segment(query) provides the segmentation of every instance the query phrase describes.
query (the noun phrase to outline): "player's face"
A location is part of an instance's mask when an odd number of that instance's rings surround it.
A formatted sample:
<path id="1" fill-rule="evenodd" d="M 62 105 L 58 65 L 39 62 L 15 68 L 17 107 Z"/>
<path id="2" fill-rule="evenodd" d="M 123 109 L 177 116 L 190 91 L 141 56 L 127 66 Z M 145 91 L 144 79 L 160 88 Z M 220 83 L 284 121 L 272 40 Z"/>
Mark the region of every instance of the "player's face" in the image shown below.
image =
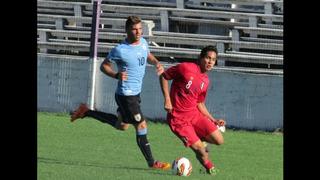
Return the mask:
<path id="1" fill-rule="evenodd" d="M 132 25 L 127 31 L 128 40 L 133 43 L 135 42 L 139 42 L 141 37 L 142 37 L 142 25 L 141 23 L 137 23 L 137 24 Z"/>
<path id="2" fill-rule="evenodd" d="M 217 56 L 215 52 L 213 51 L 208 51 L 206 56 L 202 58 L 201 57 L 200 65 L 202 72 L 206 72 L 212 70 L 216 62 L 217 58 Z"/>

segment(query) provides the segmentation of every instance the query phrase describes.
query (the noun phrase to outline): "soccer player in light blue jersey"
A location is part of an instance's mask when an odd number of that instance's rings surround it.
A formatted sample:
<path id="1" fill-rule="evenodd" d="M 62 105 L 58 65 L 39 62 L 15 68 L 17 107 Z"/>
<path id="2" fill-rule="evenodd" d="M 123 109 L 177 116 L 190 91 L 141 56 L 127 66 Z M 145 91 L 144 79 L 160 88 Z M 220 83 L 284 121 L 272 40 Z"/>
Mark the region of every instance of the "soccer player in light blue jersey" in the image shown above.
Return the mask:
<path id="1" fill-rule="evenodd" d="M 147 62 L 154 65 L 156 68 L 157 74 L 160 75 L 164 71 L 163 67 L 150 51 L 147 42 L 142 36 L 142 27 L 141 18 L 134 16 L 128 16 L 125 27 L 127 35 L 127 38 L 117 46 L 113 48 L 101 65 L 101 71 L 108 76 L 118 80 L 117 88 L 115 94 L 115 99 L 118 106 L 117 112 L 118 116 L 108 113 L 88 109 L 88 108 L 85 104 L 81 104 L 78 108 L 71 116 L 71 123 L 80 118 L 89 117 L 94 118 L 102 122 L 107 123 L 119 130 L 127 130 L 130 123 L 135 127 L 137 144 L 139 147 L 147 162 L 149 167 L 158 169 L 167 170 L 171 167 L 170 163 L 157 161 L 153 158 L 150 146 L 147 137 L 147 123 L 141 111 L 140 104 L 141 102 L 140 95 Z M 114 71 L 112 64 L 113 61 L 117 66 L 118 72 Z"/>

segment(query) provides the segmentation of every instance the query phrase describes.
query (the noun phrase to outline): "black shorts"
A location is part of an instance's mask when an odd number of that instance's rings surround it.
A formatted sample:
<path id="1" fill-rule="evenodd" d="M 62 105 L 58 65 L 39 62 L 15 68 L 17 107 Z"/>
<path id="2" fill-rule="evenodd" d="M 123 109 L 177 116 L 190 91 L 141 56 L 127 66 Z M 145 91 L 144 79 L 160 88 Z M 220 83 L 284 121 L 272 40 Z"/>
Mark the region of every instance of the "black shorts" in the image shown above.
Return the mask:
<path id="1" fill-rule="evenodd" d="M 140 94 L 133 96 L 123 96 L 116 94 L 115 95 L 115 99 L 118 106 L 117 112 L 118 111 L 120 112 L 124 123 L 135 124 L 137 124 L 145 120 L 144 119 L 144 118 L 140 108 L 141 98 L 140 99 Z"/>

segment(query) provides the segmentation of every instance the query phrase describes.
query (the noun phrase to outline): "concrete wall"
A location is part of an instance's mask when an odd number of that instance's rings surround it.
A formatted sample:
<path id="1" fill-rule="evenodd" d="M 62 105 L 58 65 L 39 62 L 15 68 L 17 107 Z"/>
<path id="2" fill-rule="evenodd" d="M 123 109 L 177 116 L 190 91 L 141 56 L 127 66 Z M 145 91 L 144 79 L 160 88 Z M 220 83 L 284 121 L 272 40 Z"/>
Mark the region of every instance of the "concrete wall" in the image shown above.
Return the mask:
<path id="1" fill-rule="evenodd" d="M 77 106 L 81 102 L 87 102 L 89 79 L 89 70 L 88 72 L 89 63 L 83 58 L 75 58 L 71 59 L 66 57 L 64 58 L 60 56 L 59 58 L 50 56 L 44 56 L 38 55 L 37 68 L 37 92 L 38 100 L 37 98 L 38 108 L 39 111 L 62 112 L 67 112 Z"/>
<path id="2" fill-rule="evenodd" d="M 283 127 L 283 76 L 275 75 L 260 74 L 250 73 L 218 71 L 214 71 L 209 75 L 213 82 L 207 98 L 207 104 L 209 111 L 218 117 L 222 117 L 226 119 L 228 124 L 235 127 L 250 129 L 255 129 L 274 130 L 272 129 Z"/>
<path id="3" fill-rule="evenodd" d="M 283 127 L 283 76 L 274 74 L 246 73 L 238 71 L 222 69 L 216 69 L 208 74 L 212 82 L 207 97 L 207 106 L 209 110 L 216 118 L 225 118 L 229 127 L 241 128 L 245 129 L 270 130 Z M 38 111 L 64 112 L 68 112 L 77 107 L 79 103 L 88 101 L 89 77 L 90 70 L 88 61 L 84 58 L 72 58 L 68 57 L 64 58 L 57 58 L 39 54 L 38 57 Z M 153 67 L 149 65 L 146 69 L 146 75 L 144 80 L 143 89 L 141 96 L 142 100 L 142 111 L 146 117 L 154 119 L 165 119 L 166 114 L 163 108 L 163 99 L 160 88 L 158 78 Z M 98 70 L 96 79 L 96 83 L 95 109 L 107 112 L 115 112 L 117 107 L 114 98 L 114 93 L 117 81 L 104 75 Z M 103 61 L 100 58 L 98 65 Z"/>

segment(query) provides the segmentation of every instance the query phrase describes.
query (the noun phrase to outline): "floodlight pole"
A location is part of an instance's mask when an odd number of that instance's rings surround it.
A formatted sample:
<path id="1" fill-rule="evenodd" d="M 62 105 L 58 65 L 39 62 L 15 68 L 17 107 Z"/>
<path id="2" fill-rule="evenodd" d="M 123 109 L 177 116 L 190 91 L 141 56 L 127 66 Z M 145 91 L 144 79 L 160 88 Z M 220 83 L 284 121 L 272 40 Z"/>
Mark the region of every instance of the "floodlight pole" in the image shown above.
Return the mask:
<path id="1" fill-rule="evenodd" d="M 89 60 L 92 68 L 91 75 L 91 86 L 89 86 L 89 105 L 90 109 L 94 109 L 95 88 L 96 80 L 96 73 L 97 59 L 98 39 L 99 28 L 100 18 L 101 0 L 94 0 L 93 2 L 93 6 L 92 25 L 91 31 L 90 46 L 90 56 Z"/>

